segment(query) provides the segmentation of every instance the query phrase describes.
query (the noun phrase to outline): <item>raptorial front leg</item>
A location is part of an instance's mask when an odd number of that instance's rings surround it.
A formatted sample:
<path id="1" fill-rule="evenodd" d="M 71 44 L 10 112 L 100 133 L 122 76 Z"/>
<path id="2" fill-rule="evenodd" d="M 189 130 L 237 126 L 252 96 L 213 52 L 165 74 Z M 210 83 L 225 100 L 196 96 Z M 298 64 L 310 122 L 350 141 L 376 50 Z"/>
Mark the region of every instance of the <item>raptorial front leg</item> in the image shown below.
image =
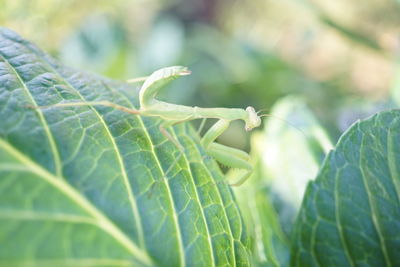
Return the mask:
<path id="1" fill-rule="evenodd" d="M 221 163 L 229 167 L 241 169 L 245 172 L 244 173 L 237 182 L 230 185 L 235 186 L 239 186 L 245 182 L 250 176 L 253 170 L 253 166 L 249 163 L 250 157 L 247 153 L 238 149 L 233 148 L 213 142 L 229 127 L 230 121 L 224 120 L 220 120 L 212 126 L 204 136 L 201 141 L 207 153 Z"/>
<path id="2" fill-rule="evenodd" d="M 240 186 L 249 178 L 252 173 L 253 169 L 252 165 L 249 163 L 250 157 L 247 153 L 241 150 L 233 148 L 216 143 L 212 143 L 206 152 L 213 157 L 219 162 L 229 167 L 240 169 L 242 169 L 244 173 L 240 177 L 236 182 L 229 185 L 233 186 Z"/>

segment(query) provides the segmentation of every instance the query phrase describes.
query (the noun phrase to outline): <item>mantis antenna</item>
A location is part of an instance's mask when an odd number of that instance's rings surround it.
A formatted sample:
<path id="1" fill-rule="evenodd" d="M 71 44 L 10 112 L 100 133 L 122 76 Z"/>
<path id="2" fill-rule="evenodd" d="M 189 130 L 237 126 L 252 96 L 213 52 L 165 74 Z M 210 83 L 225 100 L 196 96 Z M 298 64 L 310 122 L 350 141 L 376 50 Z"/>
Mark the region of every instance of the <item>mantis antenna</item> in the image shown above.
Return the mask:
<path id="1" fill-rule="evenodd" d="M 158 117 L 164 120 L 159 127 L 161 133 L 173 143 L 183 152 L 184 148 L 166 129 L 171 126 L 181 123 L 197 119 L 219 119 L 204 135 L 200 140 L 207 154 L 213 157 L 226 166 L 245 170 L 243 174 L 232 186 L 238 186 L 244 183 L 250 176 L 253 170 L 252 166 L 249 162 L 250 157 L 246 152 L 214 142 L 229 126 L 232 121 L 237 120 L 242 120 L 245 124 L 245 130 L 248 131 L 260 126 L 262 120 L 253 107 L 250 106 L 245 109 L 233 108 L 204 108 L 179 105 L 161 101 L 156 99 L 157 94 L 167 83 L 179 77 L 191 74 L 188 68 L 181 66 L 173 66 L 160 69 L 156 71 L 147 77 L 141 77 L 127 81 L 130 82 L 137 82 L 144 81 L 139 93 L 139 97 L 140 109 L 134 109 L 119 105 L 108 101 L 63 103 L 47 106 L 33 107 L 36 108 L 59 107 L 86 106 L 97 106 L 95 105 L 110 107 L 132 114 L 145 116 Z"/>

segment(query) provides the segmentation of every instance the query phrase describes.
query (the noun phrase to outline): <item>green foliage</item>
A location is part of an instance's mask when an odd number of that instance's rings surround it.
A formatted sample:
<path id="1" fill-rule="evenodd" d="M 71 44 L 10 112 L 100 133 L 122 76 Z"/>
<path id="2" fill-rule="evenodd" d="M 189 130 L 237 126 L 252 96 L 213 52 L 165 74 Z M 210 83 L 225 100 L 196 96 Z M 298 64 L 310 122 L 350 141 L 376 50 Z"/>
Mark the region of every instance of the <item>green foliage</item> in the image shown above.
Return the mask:
<path id="1" fill-rule="evenodd" d="M 309 183 L 296 224 L 293 246 L 292 266 L 398 266 L 400 262 L 400 178 L 399 174 L 400 156 L 399 140 L 400 136 L 400 111 L 394 111 L 382 112 L 364 121 L 354 124 L 341 138 L 335 150 L 327 156 L 317 178 L 314 182 Z"/>
<path id="2" fill-rule="evenodd" d="M 77 266 L 161 265 L 166 266 L 188 265 L 211 266 L 233 265 L 244 266 L 249 265 L 248 241 L 239 210 L 215 162 L 207 156 L 199 145 L 198 135 L 187 125 L 173 128 L 173 134 L 186 149 L 182 157 L 178 149 L 161 135 L 158 129 L 159 120 L 127 114 L 110 108 L 98 107 L 82 107 L 31 109 L 27 105 L 41 106 L 73 101 L 91 101 L 108 100 L 129 107 L 136 103 L 136 99 L 128 99 L 123 93 L 123 85 L 89 74 L 77 72 L 61 66 L 30 43 L 8 30 L 0 29 L 0 248 L 0 265 Z"/>
<path id="3" fill-rule="evenodd" d="M 252 156 L 256 167 L 253 176 L 243 186 L 235 190 L 239 204 L 242 209 L 245 220 L 254 241 L 253 250 L 255 260 L 259 266 L 289 266 L 290 258 L 290 234 L 295 217 L 300 205 L 307 183 L 314 178 L 317 173 L 319 164 L 324 156 L 324 152 L 332 147 L 324 131 L 305 104 L 303 98 L 292 96 L 284 97 L 274 105 L 271 112 L 265 121 L 265 128 L 262 132 L 252 135 Z"/>
<path id="4" fill-rule="evenodd" d="M 306 184 L 316 176 L 319 167 L 327 151 L 333 147 L 325 131 L 318 122 L 301 97 L 289 96 L 281 99 L 273 106 L 271 114 L 268 118 L 264 131 L 263 146 L 260 156 L 262 158 L 264 171 L 269 183 L 284 201 L 297 210 L 300 206 L 303 197 Z"/>
<path id="5" fill-rule="evenodd" d="M 364 264 L 368 266 L 398 266 L 400 240 L 399 231 L 400 216 L 399 209 L 400 182 L 398 169 L 400 152 L 399 143 L 400 111 L 391 111 L 379 113 L 370 119 L 355 124 L 341 139 L 335 150 L 328 154 L 315 181 L 312 181 L 324 151 L 330 146 L 322 130 L 299 97 L 288 97 L 278 102 L 268 120 L 264 132 L 252 136 L 253 157 L 256 170 L 250 180 L 242 187 L 235 190 L 246 224 L 253 239 L 253 258 L 256 266 L 356 266 Z M 304 191 L 307 181 L 310 181 L 302 204 L 299 197 Z M 294 223 L 294 218 L 301 203 L 300 211 Z M 278 119 L 290 120 L 292 126 Z"/>
<path id="6" fill-rule="evenodd" d="M 254 264 L 257 266 L 288 266 L 290 258 L 290 243 L 288 237 L 283 231 L 278 212 L 273 205 L 273 201 L 269 184 L 265 180 L 265 170 L 263 164 L 261 155 L 264 148 L 263 134 L 259 133 L 252 136 L 252 145 L 255 149 L 252 152 L 254 168 L 253 174 L 249 180 L 239 188 L 235 188 L 234 191 L 243 214 L 249 233 L 253 238 L 252 250 Z M 235 172 L 231 172 L 228 176 L 235 176 Z"/>
<path id="7" fill-rule="evenodd" d="M 43 106 L 78 101 L 109 101 L 129 107 L 137 107 L 138 93 L 128 86 L 90 74 L 75 71 L 60 65 L 33 45 L 9 30 L 0 29 L 0 265 L 7 266 L 194 266 L 353 266 L 399 266 L 400 228 L 400 178 L 398 166 L 400 162 L 400 110 L 387 111 L 352 126 L 341 138 L 335 150 L 328 154 L 320 167 L 320 163 L 330 145 L 327 135 L 302 98 L 288 97 L 278 103 L 264 131 L 253 136 L 254 176 L 243 186 L 235 189 L 236 199 L 214 160 L 204 153 L 197 133 L 186 123 L 171 129 L 173 135 L 185 148 L 184 154 L 160 133 L 158 127 L 160 120 L 125 113 L 111 108 L 92 106 L 34 109 L 28 106 Z M 291 212 L 289 221 L 283 217 L 288 208 Z M 302 192 L 307 181 L 308 185 L 301 204 Z M 294 215 L 300 206 L 297 218 L 293 224 Z M 320 173 L 313 179 L 318 168 Z"/>

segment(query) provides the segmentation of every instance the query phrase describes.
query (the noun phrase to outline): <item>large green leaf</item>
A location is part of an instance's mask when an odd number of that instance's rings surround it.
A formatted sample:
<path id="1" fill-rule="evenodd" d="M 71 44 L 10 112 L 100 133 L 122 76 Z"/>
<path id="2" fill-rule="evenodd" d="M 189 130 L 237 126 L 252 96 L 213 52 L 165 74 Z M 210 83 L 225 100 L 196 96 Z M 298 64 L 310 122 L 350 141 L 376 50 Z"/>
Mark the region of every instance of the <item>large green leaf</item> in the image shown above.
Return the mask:
<path id="1" fill-rule="evenodd" d="M 82 107 L 31 109 L 26 105 L 49 105 L 62 102 L 79 101 L 109 100 L 126 106 L 132 106 L 132 102 L 121 92 L 121 85 L 95 76 L 70 70 L 60 65 L 28 42 L 9 30 L 0 29 L 0 265 L 96 266 L 145 265 L 180 266 L 244 266 L 249 265 L 248 241 L 239 210 L 226 183 L 220 182 L 223 178 L 213 159 L 206 156 L 194 131 L 186 123 L 171 130 L 185 148 L 185 155 L 179 158 L 180 151 L 158 131 L 159 120 L 127 114 L 110 108 L 98 107 Z"/>
<path id="2" fill-rule="evenodd" d="M 354 124 L 341 138 L 335 150 L 328 155 L 318 176 L 316 181 L 309 183 L 296 224 L 293 246 L 292 262 L 294 266 L 400 266 L 400 110 L 394 110 L 380 113 L 364 121 Z"/>

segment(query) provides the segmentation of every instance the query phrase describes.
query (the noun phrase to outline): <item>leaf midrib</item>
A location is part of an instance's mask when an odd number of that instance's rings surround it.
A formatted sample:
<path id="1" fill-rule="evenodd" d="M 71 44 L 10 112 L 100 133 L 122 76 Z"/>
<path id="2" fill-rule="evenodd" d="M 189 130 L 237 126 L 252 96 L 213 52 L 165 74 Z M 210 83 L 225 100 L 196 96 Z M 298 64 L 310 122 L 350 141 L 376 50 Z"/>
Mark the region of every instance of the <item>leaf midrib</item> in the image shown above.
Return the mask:
<path id="1" fill-rule="evenodd" d="M 39 220 L 50 221 L 56 221 L 73 223 L 90 224 L 95 225 L 98 223 L 91 217 L 87 217 L 79 215 L 68 214 L 64 213 L 54 213 L 42 212 L 34 211 L 36 212 L 28 211 L 20 211 L 0 209 L 0 219 L 7 219 L 30 220 L 36 220 L 41 221 Z"/>

